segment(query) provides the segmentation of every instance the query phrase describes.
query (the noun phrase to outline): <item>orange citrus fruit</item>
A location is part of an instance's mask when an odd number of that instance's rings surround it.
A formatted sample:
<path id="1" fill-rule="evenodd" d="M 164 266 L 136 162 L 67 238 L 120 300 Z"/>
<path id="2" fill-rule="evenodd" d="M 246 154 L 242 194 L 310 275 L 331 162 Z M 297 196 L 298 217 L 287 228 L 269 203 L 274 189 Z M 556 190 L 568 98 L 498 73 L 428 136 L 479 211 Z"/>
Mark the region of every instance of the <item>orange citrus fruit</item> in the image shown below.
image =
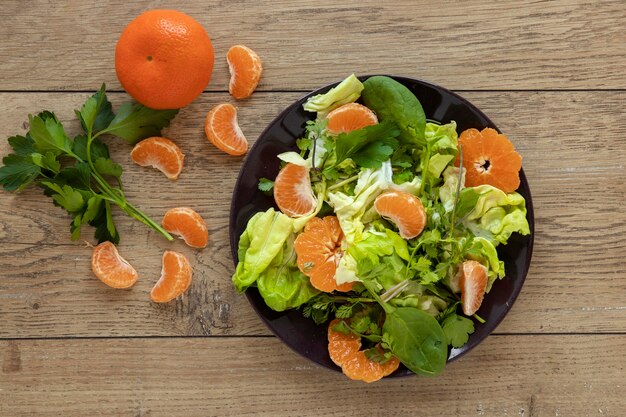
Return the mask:
<path id="1" fill-rule="evenodd" d="M 248 142 L 238 124 L 237 117 L 237 109 L 230 104 L 224 103 L 216 106 L 210 110 L 205 119 L 205 133 L 209 141 L 220 150 L 234 156 L 240 156 L 245 154 L 248 149 Z"/>
<path id="2" fill-rule="evenodd" d="M 423 230 L 427 221 L 426 213 L 423 205 L 420 199 L 416 196 L 407 192 L 396 190 L 391 190 L 380 194 L 376 199 L 374 205 L 376 211 L 383 217 L 392 221 L 398 227 L 400 236 L 405 239 L 410 239 L 419 235 Z"/>
<path id="3" fill-rule="evenodd" d="M 328 350 L 330 357 L 336 365 L 341 366 L 349 356 L 359 351 L 361 344 L 360 337 L 352 333 L 347 335 L 343 333 L 333 330 L 333 327 L 338 324 L 341 320 L 335 319 L 329 324 L 328 331 Z"/>
<path id="4" fill-rule="evenodd" d="M 470 187 L 488 184 L 500 189 L 506 193 L 514 192 L 520 185 L 519 172 L 521 168 L 522 158 L 515 150 L 513 145 L 506 136 L 491 128 L 486 128 L 481 131 L 472 128 L 462 132 L 459 138 L 459 143 L 462 147 L 463 165 L 466 170 L 466 186 Z M 461 158 L 457 156 L 456 165 L 458 166 Z"/>
<path id="5" fill-rule="evenodd" d="M 137 164 L 141 166 L 150 166 L 156 168 L 167 176 L 167 178 L 174 180 L 178 178 L 183 168 L 184 155 L 176 144 L 169 139 L 162 137 L 152 137 L 143 140 L 136 144 L 131 152 L 131 159 Z"/>
<path id="6" fill-rule="evenodd" d="M 235 45 L 230 48 L 227 53 L 227 60 L 231 77 L 229 84 L 229 91 L 232 96 L 237 99 L 242 99 L 250 97 L 258 85 L 262 72 L 262 65 L 258 54 L 248 47 L 241 45 Z"/>
<path id="7" fill-rule="evenodd" d="M 394 372 L 399 366 L 399 361 L 394 355 L 384 363 L 382 363 L 371 360 L 366 356 L 364 351 L 359 351 L 347 357 L 342 366 L 343 373 L 349 378 L 353 380 L 359 380 L 368 383 L 374 382 Z"/>
<path id="8" fill-rule="evenodd" d="M 165 251 L 162 258 L 162 272 L 160 278 L 152 289 L 150 294 L 152 301 L 162 303 L 169 302 L 182 294 L 187 290 L 191 283 L 192 275 L 192 269 L 186 257 L 179 253 L 172 251 Z"/>
<path id="9" fill-rule="evenodd" d="M 128 288 L 135 284 L 138 278 L 138 273 L 125 259 L 120 256 L 116 247 L 113 243 L 107 241 L 99 244 L 93 250 L 91 264 L 93 273 L 105 284 L 113 288 Z"/>
<path id="10" fill-rule="evenodd" d="M 332 110 L 327 116 L 328 121 L 326 129 L 333 134 L 345 133 L 364 128 L 368 126 L 378 124 L 378 119 L 374 112 L 367 107 L 357 103 L 349 103 Z"/>
<path id="11" fill-rule="evenodd" d="M 332 328 L 342 320 L 335 319 L 329 324 L 328 331 L 328 348 L 329 354 L 334 363 L 341 367 L 344 374 L 354 380 L 360 380 L 368 383 L 376 381 L 392 373 L 398 368 L 400 363 L 398 359 L 394 356 L 384 363 L 381 363 L 368 359 L 364 351 L 360 351 L 361 345 L 360 337 L 352 333 L 347 335 L 337 331 Z"/>
<path id="12" fill-rule="evenodd" d="M 487 268 L 478 262 L 473 260 L 463 261 L 461 268 L 461 275 L 460 280 L 461 294 L 461 298 L 463 313 L 468 316 L 473 316 L 480 307 L 482 303 L 488 281 Z"/>
<path id="13" fill-rule="evenodd" d="M 196 212 L 192 209 L 187 207 L 179 207 L 168 210 L 164 216 L 162 221 L 162 225 L 165 230 L 182 238 L 188 246 L 196 248 L 204 248 L 208 243 L 208 230 L 204 219 Z"/>
<path id="14" fill-rule="evenodd" d="M 177 109 L 185 106 L 199 96 L 210 81 L 214 60 L 214 50 L 210 39 L 203 27 L 194 18 L 175 10 L 152 10 L 143 13 L 129 23 L 120 36 L 115 51 L 115 66 L 118 79 L 126 91 L 141 104 L 154 109 Z"/>
<path id="15" fill-rule="evenodd" d="M 338 219 L 334 216 L 328 216 L 322 219 L 314 216 L 305 226 L 304 231 L 297 236 L 294 243 L 294 247 L 297 257 L 297 264 L 302 273 L 310 278 L 311 284 L 320 291 L 329 292 L 336 290 L 346 292 L 352 289 L 353 283 L 336 284 L 335 275 L 338 264 L 342 256 L 341 245 L 343 234 Z"/>
<path id="16" fill-rule="evenodd" d="M 317 201 L 312 188 L 308 168 L 288 162 L 280 171 L 275 180 L 274 184 L 273 193 L 276 204 L 283 213 L 291 217 L 301 217 L 313 213 L 317 205 Z"/>

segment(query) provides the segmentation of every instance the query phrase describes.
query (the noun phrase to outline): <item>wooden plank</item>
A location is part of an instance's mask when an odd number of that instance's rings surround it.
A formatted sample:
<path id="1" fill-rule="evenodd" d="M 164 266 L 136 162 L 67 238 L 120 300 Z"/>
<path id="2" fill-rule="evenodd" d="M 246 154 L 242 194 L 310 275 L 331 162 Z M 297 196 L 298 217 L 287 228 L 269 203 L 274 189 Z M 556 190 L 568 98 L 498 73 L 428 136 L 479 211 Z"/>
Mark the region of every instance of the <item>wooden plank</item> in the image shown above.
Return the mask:
<path id="1" fill-rule="evenodd" d="M 146 335 L 269 334 L 242 296 L 236 294 L 230 282 L 232 268 L 228 240 L 229 197 L 242 159 L 223 155 L 205 141 L 201 120 L 211 105 L 229 98 L 223 94 L 205 94 L 197 103 L 182 111 L 169 131 L 187 153 L 186 168 L 178 182 L 169 182 L 158 172 L 134 166 L 128 156 L 130 146 L 111 140 L 113 156 L 125 166 L 124 180 L 131 200 L 158 220 L 166 209 L 180 204 L 195 207 L 207 220 L 211 236 L 209 247 L 199 252 L 187 248 L 180 241 L 171 245 L 139 223 L 124 216 L 115 216 L 123 238 L 120 251 L 143 275 L 136 287 L 129 291 L 107 290 L 89 271 L 90 250 L 81 243 L 69 243 L 69 218 L 34 189 L 17 196 L 0 191 L 0 315 L 5 318 L 0 337 Z M 626 109 L 626 93 L 571 93 L 484 92 L 463 94 L 488 113 L 519 147 L 533 192 L 537 223 L 535 252 L 531 269 L 520 298 L 497 332 L 622 332 L 626 330 L 626 305 L 623 298 L 626 248 L 626 226 L 624 164 L 626 126 L 614 122 Z M 149 303 L 148 292 L 159 275 L 161 252 L 170 247 L 188 254 L 197 272 L 189 294 L 183 301 L 160 307 Z M 0 94 L 7 109 L 0 117 L 0 138 L 22 132 L 21 123 L 28 112 L 44 108 L 63 109 L 59 114 L 64 122 L 72 117 L 70 109 L 78 107 L 87 94 L 54 93 L 10 94 Z M 260 93 L 240 107 L 241 126 L 252 142 L 268 122 L 299 94 Z M 7 143 L 1 141 L 0 154 L 8 152 Z M 114 102 L 119 102 L 123 94 L 112 94 Z M 93 242 L 89 228 L 83 237 Z M 66 121 L 66 128 L 75 130 L 76 126 Z"/>
<path id="2" fill-rule="evenodd" d="M 448 366 L 442 375 L 435 378 L 412 377 L 383 380 L 371 385 L 350 381 L 341 374 L 324 369 L 291 352 L 275 338 L 126 339 L 9 341 L 0 342 L 0 362 L 3 366 L 0 381 L 0 413 L 17 417 L 36 414 L 40 416 L 128 415 L 142 416 L 204 415 L 315 416 L 372 415 L 469 416 L 621 416 L 626 408 L 624 378 L 626 339 L 624 335 L 607 336 L 510 336 L 490 337 L 466 357 Z"/>
<path id="3" fill-rule="evenodd" d="M 456 89 L 541 89 L 626 88 L 626 33 L 623 29 L 626 19 L 623 1 L 582 2 L 560 1 L 553 2 L 483 1 L 468 3 L 429 1 L 416 2 L 407 0 L 390 2 L 368 0 L 342 5 L 330 0 L 319 0 L 312 6 L 310 2 L 289 0 L 256 2 L 245 1 L 205 3 L 171 0 L 166 7 L 185 11 L 200 21 L 213 39 L 217 59 L 210 90 L 226 90 L 228 75 L 225 53 L 232 44 L 243 43 L 258 51 L 263 60 L 265 71 L 260 90 L 308 89 L 340 79 L 353 72 L 364 74 L 391 73 L 420 77 Z M 114 47 L 125 25 L 142 11 L 156 7 L 153 2 L 118 0 L 98 3 L 97 13 L 90 2 L 57 1 L 52 8 L 43 0 L 24 2 L 4 1 L 0 14 L 3 24 L 0 28 L 0 90 L 92 90 L 104 82 L 116 89 L 121 88 L 114 73 Z"/>

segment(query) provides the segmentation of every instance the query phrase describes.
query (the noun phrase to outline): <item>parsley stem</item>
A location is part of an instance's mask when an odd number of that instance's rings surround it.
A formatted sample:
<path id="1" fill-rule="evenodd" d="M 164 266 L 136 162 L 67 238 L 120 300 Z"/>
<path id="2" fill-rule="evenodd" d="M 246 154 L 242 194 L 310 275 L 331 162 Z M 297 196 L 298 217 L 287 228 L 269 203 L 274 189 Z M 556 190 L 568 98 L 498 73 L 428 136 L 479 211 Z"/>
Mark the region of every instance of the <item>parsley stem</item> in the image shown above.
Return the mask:
<path id="1" fill-rule="evenodd" d="M 328 188 L 328 191 L 331 191 L 335 189 L 339 188 L 356 180 L 359 178 L 359 175 L 355 175 L 353 176 L 348 178 L 333 185 Z"/>

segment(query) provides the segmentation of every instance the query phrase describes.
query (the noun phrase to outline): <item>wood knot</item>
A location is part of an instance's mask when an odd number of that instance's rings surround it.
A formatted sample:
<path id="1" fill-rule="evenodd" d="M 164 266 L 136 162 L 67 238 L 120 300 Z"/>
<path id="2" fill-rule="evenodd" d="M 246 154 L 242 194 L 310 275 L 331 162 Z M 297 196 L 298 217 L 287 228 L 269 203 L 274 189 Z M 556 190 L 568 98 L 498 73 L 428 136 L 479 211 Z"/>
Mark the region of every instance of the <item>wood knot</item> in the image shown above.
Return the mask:
<path id="1" fill-rule="evenodd" d="M 3 373 L 13 373 L 21 371 L 21 356 L 20 351 L 18 345 L 16 341 L 8 341 L 7 350 L 5 354 L 4 359 L 2 365 L 2 369 Z"/>

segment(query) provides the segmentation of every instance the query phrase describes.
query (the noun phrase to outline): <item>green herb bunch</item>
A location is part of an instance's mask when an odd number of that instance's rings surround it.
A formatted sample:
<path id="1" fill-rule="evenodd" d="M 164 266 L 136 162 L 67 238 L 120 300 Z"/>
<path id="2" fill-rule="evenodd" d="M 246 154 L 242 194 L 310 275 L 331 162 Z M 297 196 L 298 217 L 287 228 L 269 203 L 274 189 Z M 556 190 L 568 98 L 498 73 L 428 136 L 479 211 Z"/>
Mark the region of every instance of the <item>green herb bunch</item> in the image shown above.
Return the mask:
<path id="1" fill-rule="evenodd" d="M 171 119 L 177 114 L 178 110 L 153 110 L 142 105 L 129 102 L 122 104 L 116 115 L 106 95 L 104 83 L 99 91 L 93 95 L 75 112 L 82 128 L 82 134 L 70 139 L 54 112 L 44 111 L 34 116 L 29 115 L 29 131 L 23 136 L 14 136 L 7 139 L 14 152 L 3 158 L 3 165 L 0 169 L 0 184 L 8 191 L 19 192 L 32 184 L 41 187 L 46 195 L 53 199 L 54 204 L 65 209 L 73 218 L 70 228 L 72 241 L 79 239 L 82 225 L 89 224 L 95 228 L 95 236 L 99 242 L 106 241 L 118 243 L 120 238 L 112 217 L 112 205 L 118 206 L 122 211 L 157 231 L 169 240 L 174 238 L 157 223 L 130 203 L 125 196 L 121 178 L 124 169 L 110 158 L 108 147 L 101 139 L 104 135 L 116 136 L 133 144 L 146 137 L 159 135 L 161 129 L 169 125 Z"/>

